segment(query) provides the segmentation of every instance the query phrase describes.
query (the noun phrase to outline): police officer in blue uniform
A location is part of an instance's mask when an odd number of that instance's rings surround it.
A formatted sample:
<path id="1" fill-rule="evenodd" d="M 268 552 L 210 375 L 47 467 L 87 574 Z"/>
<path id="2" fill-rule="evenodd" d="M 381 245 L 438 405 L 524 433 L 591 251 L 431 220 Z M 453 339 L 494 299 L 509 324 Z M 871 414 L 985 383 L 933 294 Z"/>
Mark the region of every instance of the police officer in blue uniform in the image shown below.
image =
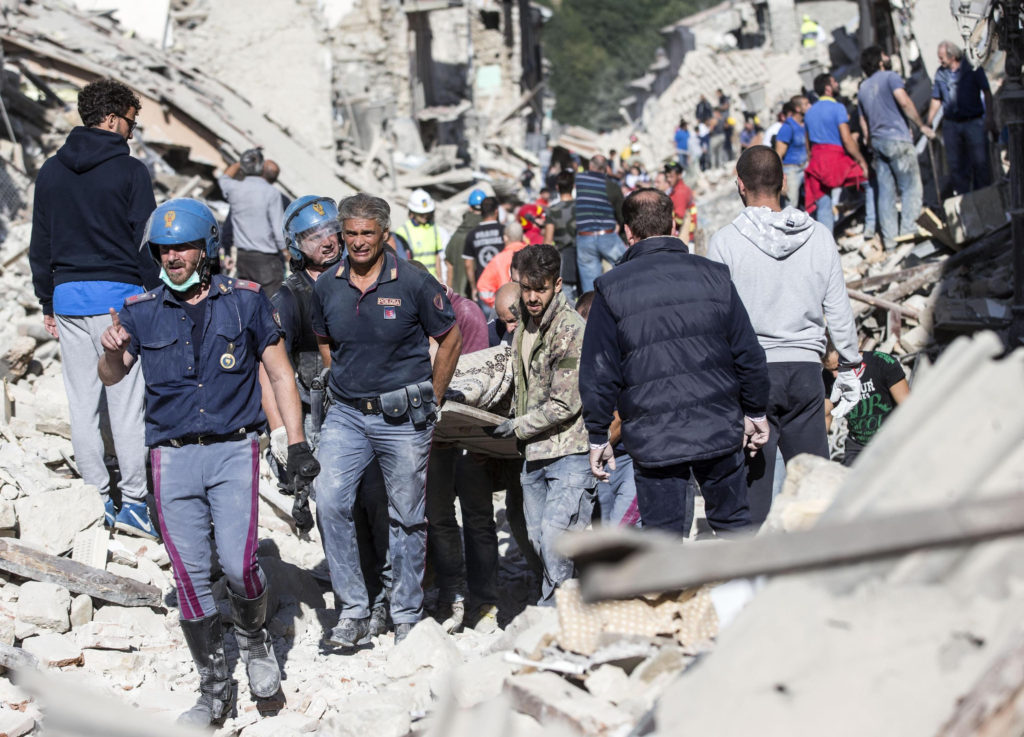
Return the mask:
<path id="1" fill-rule="evenodd" d="M 341 258 L 340 225 L 336 203 L 328 197 L 306 195 L 295 200 L 286 207 L 284 218 L 284 236 L 290 257 L 291 275 L 270 299 L 279 316 L 286 349 L 294 367 L 298 392 L 303 404 L 304 427 L 308 443 L 315 453 L 326 407 L 324 365 L 312 327 L 311 306 L 315 281 Z M 353 513 L 363 575 L 373 603 L 370 621 L 370 636 L 376 636 L 387 632 L 387 595 L 391 585 L 391 572 L 388 557 L 388 522 L 387 495 L 379 465 L 375 460 L 367 469 L 357 494 L 357 502 Z M 263 403 L 270 427 L 271 450 L 281 468 L 286 464 L 288 441 L 287 433 L 265 371 L 260 371 L 260 381 L 264 384 Z M 308 503 L 300 509 L 303 499 L 299 490 L 292 513 L 301 532 L 310 529 L 313 523 L 308 511 Z M 303 522 L 303 511 L 308 521 Z"/>
<path id="2" fill-rule="evenodd" d="M 217 259 L 218 227 L 210 210 L 197 200 L 174 199 L 158 207 L 151 216 L 144 241 L 161 264 L 161 287 L 126 300 L 120 315 L 111 309 L 111 325 L 101 337 L 104 353 L 97 366 L 100 379 L 108 386 L 120 381 L 137 358 L 141 360 L 146 382 L 146 444 L 150 449 L 156 501 L 160 513 L 161 529 L 176 581 L 182 629 L 200 676 L 200 698 L 179 721 L 200 726 L 219 723 L 232 711 L 235 691 L 224 655 L 223 629 L 211 588 L 211 526 L 219 560 L 227 578 L 236 638 L 254 697 L 274 696 L 280 685 L 280 671 L 265 624 L 268 586 L 257 557 L 259 454 L 258 434 L 266 426 L 256 368 L 261 361 L 269 376 L 292 443 L 288 449 L 288 469 L 309 483 L 320 469 L 304 440 L 300 404 L 292 371 L 270 303 L 257 284 L 210 274 Z"/>
<path id="3" fill-rule="evenodd" d="M 453 373 L 461 347 L 461 337 L 446 290 L 433 277 L 406 264 L 384 247 L 390 227 L 390 208 L 383 199 L 359 193 L 342 201 L 339 214 L 347 253 L 343 260 L 316 280 L 312 305 L 312 322 L 325 362 L 330 365 L 329 388 L 332 399 L 320 437 L 320 456 L 324 469 L 317 483 L 317 505 L 334 592 L 341 605 L 339 623 L 327 637 L 327 643 L 348 648 L 369 640 L 369 609 L 366 589 L 360 574 L 352 511 L 360 479 L 373 458 L 379 462 L 386 483 L 390 517 L 389 544 L 393 580 L 391 607 L 396 642 L 402 640 L 423 615 L 422 579 L 426 553 L 425 489 L 427 465 L 435 417 L 435 397 L 442 398 Z M 432 366 L 427 339 L 432 336 L 439 344 Z"/>

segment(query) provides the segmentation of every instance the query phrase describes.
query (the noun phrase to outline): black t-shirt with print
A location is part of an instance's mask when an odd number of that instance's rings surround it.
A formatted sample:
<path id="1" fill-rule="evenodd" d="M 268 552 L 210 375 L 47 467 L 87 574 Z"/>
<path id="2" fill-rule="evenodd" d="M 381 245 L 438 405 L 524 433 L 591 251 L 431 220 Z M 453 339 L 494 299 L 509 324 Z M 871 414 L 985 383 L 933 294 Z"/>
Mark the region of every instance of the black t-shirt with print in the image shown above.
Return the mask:
<path id="1" fill-rule="evenodd" d="M 503 229 L 497 221 L 488 221 L 476 226 L 466 237 L 463 252 L 463 258 L 468 259 L 472 258 L 475 262 L 477 278 L 481 274 L 486 266 L 493 257 L 504 248 Z"/>
<path id="2" fill-rule="evenodd" d="M 877 351 L 863 352 L 863 365 L 860 373 L 861 387 L 861 400 L 846 417 L 850 437 L 859 443 L 866 444 L 878 430 L 886 418 L 896 407 L 890 388 L 907 377 L 898 360 L 890 354 Z M 835 378 L 826 370 L 826 395 L 830 394 Z"/>

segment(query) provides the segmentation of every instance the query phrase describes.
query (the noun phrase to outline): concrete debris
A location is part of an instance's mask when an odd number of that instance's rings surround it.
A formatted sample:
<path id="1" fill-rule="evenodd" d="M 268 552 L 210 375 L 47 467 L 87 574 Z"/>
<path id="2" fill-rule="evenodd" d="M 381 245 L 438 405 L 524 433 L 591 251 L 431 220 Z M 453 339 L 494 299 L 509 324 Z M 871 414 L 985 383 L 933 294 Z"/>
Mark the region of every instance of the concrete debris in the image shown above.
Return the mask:
<path id="1" fill-rule="evenodd" d="M 100 524 L 103 518 L 103 503 L 96 488 L 79 483 L 70 488 L 42 493 L 18 499 L 15 505 L 21 529 L 20 540 L 52 554 L 59 555 L 71 550 L 77 534 L 81 531 Z"/>
<path id="2" fill-rule="evenodd" d="M 20 586 L 17 608 L 17 616 L 19 621 L 59 633 L 67 632 L 71 627 L 69 616 L 71 601 L 70 592 L 65 588 L 56 584 L 30 581 Z"/>
<path id="3" fill-rule="evenodd" d="M 506 682 L 505 689 L 516 709 L 536 719 L 542 726 L 557 725 L 567 727 L 577 734 L 586 735 L 612 735 L 632 721 L 629 714 L 608 703 L 570 684 L 565 680 L 551 673 L 532 673 L 514 676 Z"/>
<path id="4" fill-rule="evenodd" d="M 21 646 L 27 652 L 37 658 L 42 665 L 48 667 L 64 667 L 83 664 L 83 655 L 82 648 L 76 644 L 75 637 L 56 633 L 48 633 L 26 639 Z"/>

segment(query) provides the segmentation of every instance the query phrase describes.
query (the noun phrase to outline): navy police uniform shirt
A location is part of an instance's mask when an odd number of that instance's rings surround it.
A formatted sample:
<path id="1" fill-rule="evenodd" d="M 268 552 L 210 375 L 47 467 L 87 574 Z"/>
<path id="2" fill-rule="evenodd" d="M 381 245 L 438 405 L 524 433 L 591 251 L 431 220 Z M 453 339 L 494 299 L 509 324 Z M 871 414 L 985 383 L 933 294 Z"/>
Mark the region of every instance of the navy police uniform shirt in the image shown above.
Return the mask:
<path id="1" fill-rule="evenodd" d="M 194 357 L 192 322 L 179 302 L 165 286 L 127 299 L 120 314 L 121 323 L 131 337 L 127 351 L 142 362 L 146 388 L 146 444 L 151 447 L 173 439 L 197 435 L 233 433 L 244 427 L 253 429 L 266 423 L 262 408 L 257 362 L 266 347 L 277 342 L 282 336 L 269 300 L 256 283 L 214 275 L 210 287 L 198 363 Z"/>
<path id="2" fill-rule="evenodd" d="M 329 339 L 332 359 L 329 386 L 334 395 L 350 400 L 373 397 L 405 386 L 430 380 L 432 375 L 427 336 L 438 337 L 448 332 L 455 324 L 454 310 L 442 286 L 432 276 L 398 260 L 392 252 L 385 251 L 383 267 L 376 283 L 364 293 L 350 283 L 348 258 L 323 274 L 315 283 L 311 308 L 313 330 L 318 335 Z"/>

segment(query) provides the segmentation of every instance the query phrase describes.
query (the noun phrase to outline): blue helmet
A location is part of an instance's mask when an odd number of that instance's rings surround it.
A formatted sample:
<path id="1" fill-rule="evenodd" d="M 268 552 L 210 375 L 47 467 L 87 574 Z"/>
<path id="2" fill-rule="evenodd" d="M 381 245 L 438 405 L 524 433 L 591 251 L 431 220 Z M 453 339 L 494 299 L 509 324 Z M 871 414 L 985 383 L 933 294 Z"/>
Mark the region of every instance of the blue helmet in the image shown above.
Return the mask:
<path id="1" fill-rule="evenodd" d="M 485 192 L 481 189 L 478 188 L 471 191 L 468 198 L 468 203 L 470 207 L 479 208 L 482 202 L 487 196 Z"/>
<path id="2" fill-rule="evenodd" d="M 217 222 L 211 210 L 200 201 L 189 198 L 171 199 L 157 207 L 151 215 L 147 224 L 143 243 L 147 244 L 155 260 L 160 261 L 159 245 L 179 245 L 202 242 L 207 262 L 216 261 L 219 245 L 219 230 Z"/>
<path id="3" fill-rule="evenodd" d="M 341 229 L 338 217 L 338 207 L 332 198 L 308 195 L 295 200 L 285 209 L 283 229 L 286 245 L 293 259 L 300 262 L 318 246 L 324 237 L 339 233 Z"/>

